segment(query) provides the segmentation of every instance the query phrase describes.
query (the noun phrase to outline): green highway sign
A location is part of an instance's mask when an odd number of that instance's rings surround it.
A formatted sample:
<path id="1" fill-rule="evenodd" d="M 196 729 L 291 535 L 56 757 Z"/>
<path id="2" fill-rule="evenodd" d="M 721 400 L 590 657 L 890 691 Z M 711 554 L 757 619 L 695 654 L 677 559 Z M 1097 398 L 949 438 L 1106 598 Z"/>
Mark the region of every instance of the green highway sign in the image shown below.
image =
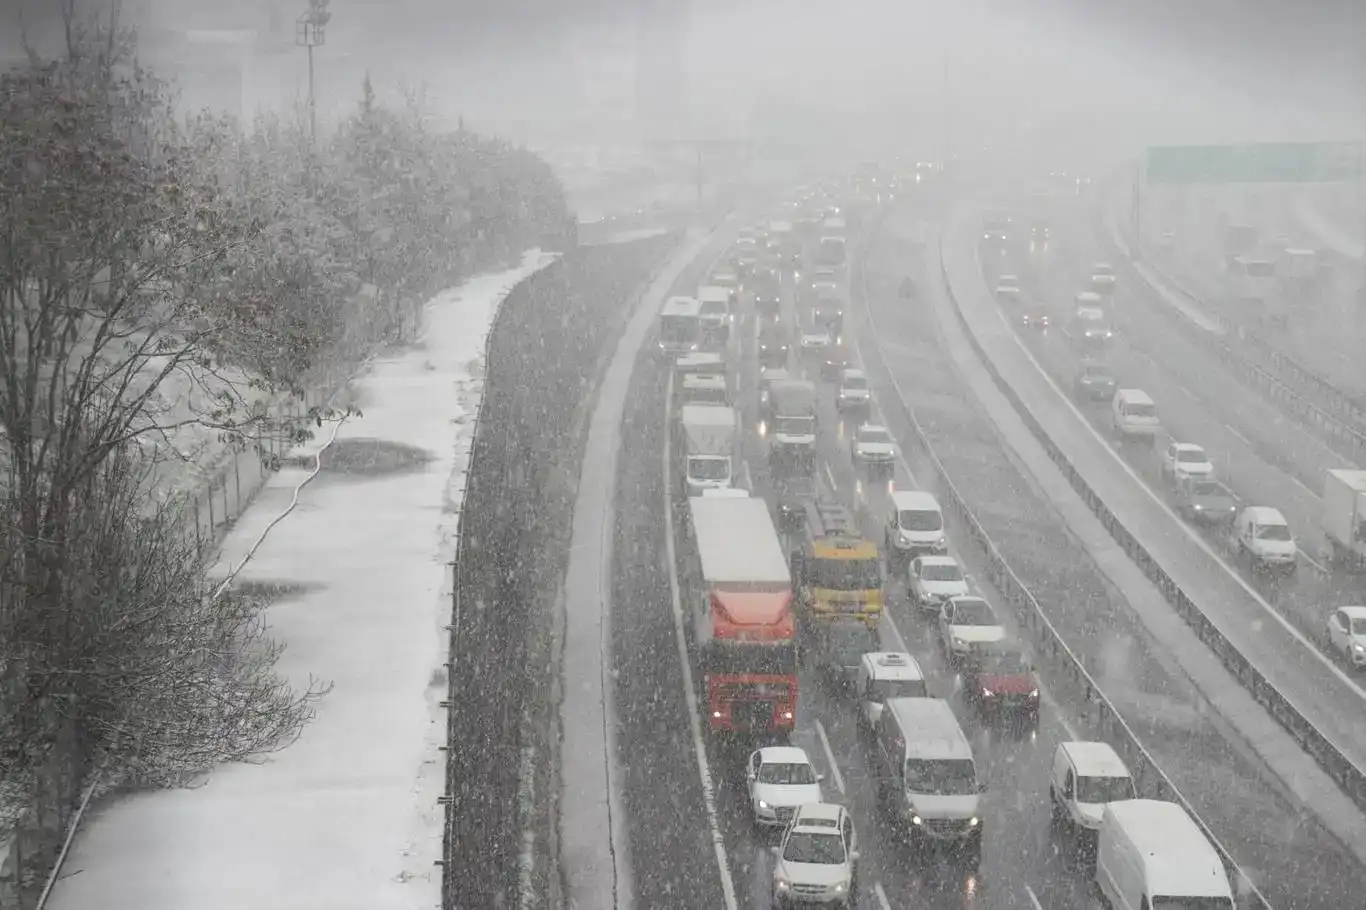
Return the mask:
<path id="1" fill-rule="evenodd" d="M 1146 181 L 1150 184 L 1273 183 L 1325 183 L 1357 180 L 1363 173 L 1363 159 L 1366 149 L 1362 142 L 1328 142 L 1324 143 L 1274 143 L 1222 146 L 1172 146 L 1152 147 L 1147 150 L 1145 167 Z"/>

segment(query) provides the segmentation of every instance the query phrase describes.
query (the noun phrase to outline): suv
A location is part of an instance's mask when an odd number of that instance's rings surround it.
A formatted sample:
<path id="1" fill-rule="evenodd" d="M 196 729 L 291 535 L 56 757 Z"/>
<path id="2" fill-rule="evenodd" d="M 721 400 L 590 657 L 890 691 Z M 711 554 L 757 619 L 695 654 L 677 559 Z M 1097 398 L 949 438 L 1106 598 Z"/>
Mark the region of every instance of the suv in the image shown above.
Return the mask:
<path id="1" fill-rule="evenodd" d="M 806 904 L 833 905 L 849 908 L 856 906 L 857 884 L 858 839 L 849 813 L 843 806 L 825 803 L 813 803 L 798 807 L 783 835 L 781 844 L 772 848 L 775 857 L 772 888 L 772 904 L 785 909 Z"/>
<path id="2" fill-rule="evenodd" d="M 837 393 L 836 404 L 838 410 L 843 411 L 849 409 L 867 409 L 871 402 L 871 394 L 866 373 L 860 369 L 852 369 L 846 368 L 841 377 Z"/>
<path id="3" fill-rule="evenodd" d="M 762 367 L 782 367 L 786 365 L 791 347 L 790 336 L 787 326 L 781 322 L 764 322 L 761 328 L 758 339 L 759 354 L 758 359 Z"/>
<path id="4" fill-rule="evenodd" d="M 1074 378 L 1073 385 L 1076 397 L 1094 401 L 1110 401 L 1114 396 L 1117 384 L 1113 375 L 1107 367 L 1102 364 L 1093 362 L 1084 362 L 1078 370 Z"/>

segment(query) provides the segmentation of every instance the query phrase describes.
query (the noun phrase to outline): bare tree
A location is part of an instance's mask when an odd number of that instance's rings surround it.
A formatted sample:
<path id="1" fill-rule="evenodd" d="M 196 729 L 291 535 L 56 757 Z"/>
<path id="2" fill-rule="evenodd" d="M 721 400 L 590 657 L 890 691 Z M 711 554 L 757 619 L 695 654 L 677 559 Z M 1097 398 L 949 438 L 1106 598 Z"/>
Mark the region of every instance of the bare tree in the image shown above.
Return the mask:
<path id="1" fill-rule="evenodd" d="M 66 5 L 67 56 L 51 62 L 32 55 L 28 65 L 0 75 L 0 368 L 0 501 L 7 519 L 0 534 L 0 685 L 7 717 L 0 721 L 0 774 L 21 772 L 48 743 L 54 724 L 75 723 L 84 749 L 122 766 L 116 776 L 156 777 L 271 748 L 297 731 L 317 690 L 297 694 L 271 674 L 278 650 L 263 638 L 257 606 L 239 597 L 207 598 L 202 563 L 182 535 L 174 507 L 146 507 L 157 458 L 144 454 L 191 425 L 235 443 L 247 442 L 264 420 L 252 399 L 263 383 L 223 366 L 218 317 L 202 306 L 232 250 L 250 243 L 260 228 L 236 215 L 207 162 L 223 152 L 215 132 L 185 133 L 175 123 L 167 87 L 135 63 L 130 39 L 114 18 L 97 28 L 79 22 Z"/>

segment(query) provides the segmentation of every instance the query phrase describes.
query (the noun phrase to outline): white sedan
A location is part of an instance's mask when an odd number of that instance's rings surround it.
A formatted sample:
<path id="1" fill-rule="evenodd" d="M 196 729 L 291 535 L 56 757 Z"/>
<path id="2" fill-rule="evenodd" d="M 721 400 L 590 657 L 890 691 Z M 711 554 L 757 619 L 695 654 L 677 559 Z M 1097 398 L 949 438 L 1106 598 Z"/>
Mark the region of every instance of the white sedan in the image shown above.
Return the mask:
<path id="1" fill-rule="evenodd" d="M 1330 615 L 1327 621 L 1327 638 L 1331 649 L 1358 670 L 1366 669 L 1366 606 L 1343 606 L 1335 609 Z"/>
<path id="2" fill-rule="evenodd" d="M 1205 477 L 1213 475 L 1214 467 L 1204 449 L 1197 444 L 1178 442 L 1171 442 L 1164 451 L 1162 468 L 1164 475 L 1174 481 L 1192 477 Z"/>
<path id="3" fill-rule="evenodd" d="M 937 610 L 940 604 L 952 598 L 969 594 L 968 583 L 960 566 L 953 557 L 936 555 L 916 557 L 910 564 L 908 570 L 908 584 L 912 599 L 923 609 Z"/>
<path id="4" fill-rule="evenodd" d="M 889 463 L 895 458 L 895 447 L 894 442 L 886 427 L 865 422 L 857 429 L 851 442 L 851 456 L 856 462 L 873 463 Z"/>
<path id="5" fill-rule="evenodd" d="M 754 822 L 759 825 L 774 826 L 787 825 L 797 806 L 823 801 L 820 783 L 824 776 L 817 773 L 803 749 L 790 746 L 770 746 L 756 750 L 750 755 L 746 770 L 747 785 Z"/>
<path id="6" fill-rule="evenodd" d="M 1001 641 L 1006 638 L 1006 631 L 990 604 L 980 597 L 968 595 L 950 598 L 940 609 L 939 624 L 941 642 L 947 653 L 956 661 L 967 657 L 975 646 Z"/>

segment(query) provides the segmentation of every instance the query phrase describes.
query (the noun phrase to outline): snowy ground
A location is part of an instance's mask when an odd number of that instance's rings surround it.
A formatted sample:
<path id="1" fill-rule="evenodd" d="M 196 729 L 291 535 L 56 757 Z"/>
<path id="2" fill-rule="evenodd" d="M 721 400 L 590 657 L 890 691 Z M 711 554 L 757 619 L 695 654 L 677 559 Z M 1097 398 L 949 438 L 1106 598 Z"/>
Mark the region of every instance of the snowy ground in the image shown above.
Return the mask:
<path id="1" fill-rule="evenodd" d="M 279 669 L 303 686 L 311 675 L 335 684 L 298 742 L 259 763 L 222 766 L 198 788 L 140 794 L 93 809 L 82 826 L 48 907 L 52 910 L 88 910 L 99 907 L 145 910 L 411 910 L 439 906 L 441 856 L 444 722 L 444 626 L 450 619 L 449 562 L 454 555 L 457 518 L 479 390 L 470 375 L 502 292 L 553 258 L 533 251 L 518 269 L 474 279 L 427 304 L 425 341 L 414 350 L 377 362 L 356 385 L 355 400 L 365 415 L 342 424 L 319 476 L 300 493 L 298 507 L 270 533 L 238 579 L 296 584 L 300 591 L 279 599 L 271 610 L 272 634 L 289 644 Z M 306 471 L 288 468 L 273 476 L 224 542 L 221 571 L 238 564 L 272 520 L 286 510 Z M 326 469 L 328 457 L 355 450 L 355 441 L 376 439 L 417 447 L 426 456 L 397 472 L 372 476 Z M 311 452 L 323 446 L 332 432 L 325 428 Z"/>

